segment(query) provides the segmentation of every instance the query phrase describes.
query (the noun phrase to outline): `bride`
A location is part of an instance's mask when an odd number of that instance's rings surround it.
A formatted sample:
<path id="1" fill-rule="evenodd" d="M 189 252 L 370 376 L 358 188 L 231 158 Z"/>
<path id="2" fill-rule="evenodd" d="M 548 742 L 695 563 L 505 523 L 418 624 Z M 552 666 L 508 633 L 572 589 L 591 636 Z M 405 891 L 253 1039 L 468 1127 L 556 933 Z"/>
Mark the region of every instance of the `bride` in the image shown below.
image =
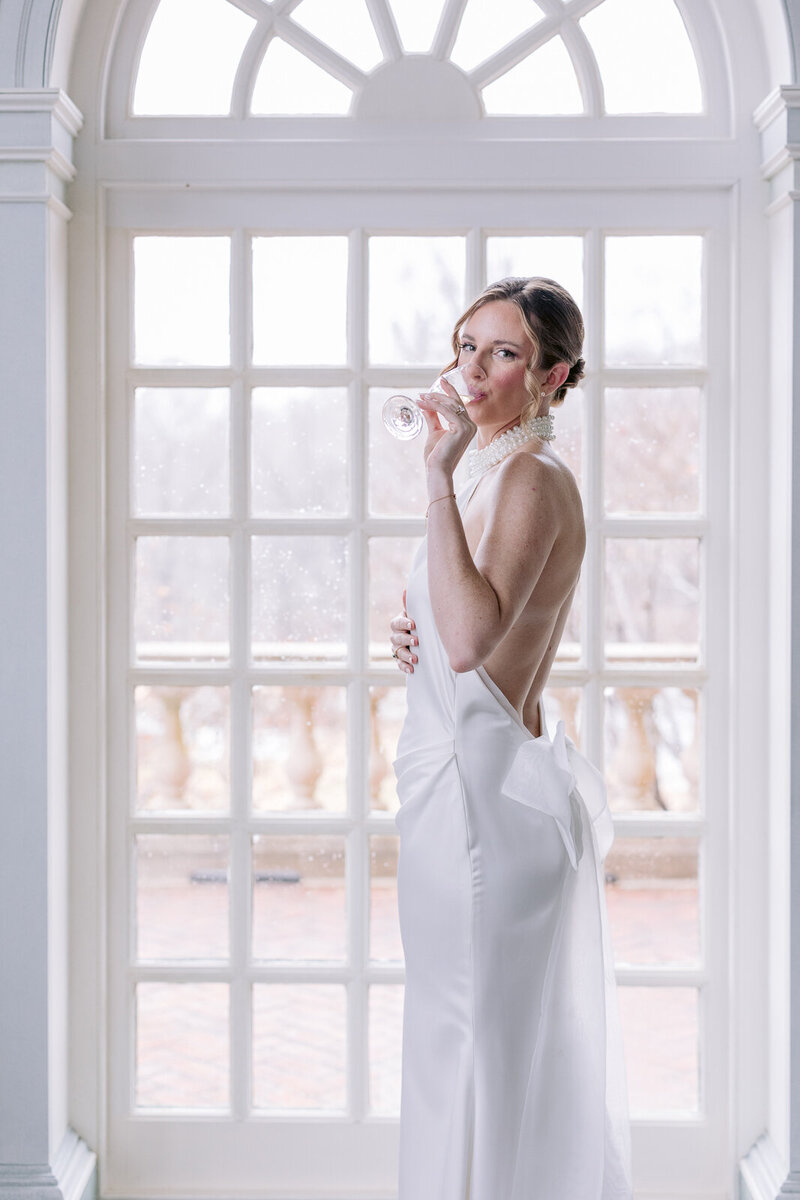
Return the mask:
<path id="1" fill-rule="evenodd" d="M 582 316 L 571 296 L 552 279 L 507 278 L 485 289 L 457 322 L 452 345 L 470 392 L 466 406 L 448 384 L 447 394 L 425 393 L 420 403 L 428 429 L 424 455 L 429 499 L 427 533 L 412 565 L 401 613 L 391 623 L 392 652 L 407 679 L 407 711 L 394 764 L 398 782 L 398 905 L 406 968 L 400 1130 L 399 1200 L 631 1200 L 627 1098 L 601 866 L 614 835 L 601 774 L 578 751 L 559 720 L 553 737 L 547 732 L 542 696 L 577 587 L 586 544 L 580 493 L 569 469 L 552 450 L 552 412 L 584 375 Z M 468 481 L 456 496 L 453 474 L 472 440 Z"/>

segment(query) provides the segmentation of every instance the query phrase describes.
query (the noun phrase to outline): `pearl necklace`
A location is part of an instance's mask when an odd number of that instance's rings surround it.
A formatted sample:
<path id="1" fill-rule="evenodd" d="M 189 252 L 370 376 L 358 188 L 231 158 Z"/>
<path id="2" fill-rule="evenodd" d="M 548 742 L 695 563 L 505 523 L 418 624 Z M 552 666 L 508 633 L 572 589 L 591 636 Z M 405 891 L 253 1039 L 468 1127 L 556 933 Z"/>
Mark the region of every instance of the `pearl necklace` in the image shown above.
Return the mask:
<path id="1" fill-rule="evenodd" d="M 536 436 L 548 441 L 555 438 L 552 415 L 548 413 L 541 416 L 529 417 L 511 429 L 504 432 L 483 448 L 470 450 L 468 458 L 468 473 L 470 478 L 483 473 L 506 457 L 516 449 Z"/>

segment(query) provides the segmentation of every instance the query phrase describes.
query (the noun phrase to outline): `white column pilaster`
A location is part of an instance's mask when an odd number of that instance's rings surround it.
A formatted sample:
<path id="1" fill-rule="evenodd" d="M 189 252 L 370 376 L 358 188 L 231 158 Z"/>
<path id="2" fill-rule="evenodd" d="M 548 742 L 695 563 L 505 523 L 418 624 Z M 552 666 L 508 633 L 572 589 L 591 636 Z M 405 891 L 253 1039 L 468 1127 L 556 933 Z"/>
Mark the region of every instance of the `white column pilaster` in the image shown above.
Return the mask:
<path id="1" fill-rule="evenodd" d="M 68 1125 L 67 926 L 67 555 L 66 254 L 69 211 L 64 202 L 64 188 L 73 176 L 72 142 L 82 123 L 78 110 L 60 90 L 0 90 L 0 572 L 0 620 L 4 633 L 0 685 L 0 802 L 2 809 L 0 865 L 0 1200 L 80 1200 L 92 1178 L 95 1158 Z"/>
<path id="2" fill-rule="evenodd" d="M 765 1046 L 769 1068 L 769 1107 L 765 1131 L 739 1166 L 743 1200 L 769 1200 L 800 1196 L 800 87 L 778 87 L 759 107 L 754 115 L 762 140 L 762 175 L 769 187 L 766 212 L 769 228 L 770 278 L 770 341 L 762 353 L 769 365 L 769 392 L 764 409 L 770 432 L 771 485 L 769 530 L 770 556 L 769 656 L 768 660 L 770 744 L 764 749 L 769 771 L 763 814 L 769 823 L 769 1015 Z"/>

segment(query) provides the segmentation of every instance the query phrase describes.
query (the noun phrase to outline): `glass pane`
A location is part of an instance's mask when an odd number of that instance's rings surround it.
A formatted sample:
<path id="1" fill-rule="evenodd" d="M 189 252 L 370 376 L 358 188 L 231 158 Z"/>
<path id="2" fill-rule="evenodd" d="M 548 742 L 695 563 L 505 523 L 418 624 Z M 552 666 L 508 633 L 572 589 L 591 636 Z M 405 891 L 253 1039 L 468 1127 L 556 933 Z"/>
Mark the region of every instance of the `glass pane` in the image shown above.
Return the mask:
<path id="1" fill-rule="evenodd" d="M 230 273 L 230 239 L 226 237 L 163 236 L 140 236 L 134 238 L 134 324 L 135 362 L 147 365 L 186 366 L 221 366 L 230 363 L 229 301 Z"/>
<path id="2" fill-rule="evenodd" d="M 229 999 L 227 983 L 180 983 L 144 982 L 136 985 L 136 1071 L 135 1102 L 138 1107 L 195 1109 L 226 1108 L 229 1103 Z"/>
<path id="3" fill-rule="evenodd" d="M 697 812 L 699 805 L 700 758 L 702 742 L 700 695 L 697 689 L 672 687 L 610 687 L 605 689 L 604 740 L 604 761 L 610 808 L 616 812 L 650 810 L 656 812 Z"/>
<path id="4" fill-rule="evenodd" d="M 638 0 L 606 0 L 579 20 L 596 56 L 604 88 L 605 112 L 613 113 L 701 112 L 703 107 L 701 84 L 694 53 L 683 20 L 673 0 L 649 0 L 645 6 Z"/>
<path id="5" fill-rule="evenodd" d="M 256 812 L 295 812 L 308 809 L 341 812 L 346 809 L 347 744 L 346 725 L 346 689 L 342 687 L 254 687 L 253 692 L 253 807 Z"/>
<path id="6" fill-rule="evenodd" d="M 251 506 L 254 517 L 323 514 L 331 516 L 346 514 L 348 505 L 347 444 L 348 400 L 345 388 L 270 388 L 256 388 L 252 394 L 251 454 L 252 472 Z"/>
<path id="7" fill-rule="evenodd" d="M 605 336 L 606 362 L 616 364 L 695 364 L 703 361 L 702 280 L 703 258 L 703 237 L 691 235 L 606 237 L 605 242 L 606 279 L 605 298 Z"/>
<path id="8" fill-rule="evenodd" d="M 347 114 L 352 98 L 352 90 L 281 39 L 273 38 L 269 43 L 256 79 L 251 104 L 252 115 L 288 115 L 311 114 L 328 115 Z"/>
<path id="9" fill-rule="evenodd" d="M 369 538 L 369 656 L 371 661 L 394 666 L 389 639 L 391 620 L 402 611 L 402 594 L 406 586 L 411 563 L 421 539 L 408 537 L 398 538 Z M 421 658 L 425 648 L 417 647 L 415 651 Z M 415 615 L 409 611 L 409 615 L 412 619 Z"/>
<path id="10" fill-rule="evenodd" d="M 256 960 L 309 961 L 344 960 L 346 953 L 345 838 L 338 836 L 297 834 L 284 836 L 260 835 L 253 836 L 252 955 Z"/>
<path id="11" fill-rule="evenodd" d="M 135 836 L 137 907 L 137 957 L 146 960 L 223 959 L 228 958 L 228 896 L 229 838 L 217 835 L 147 835 Z"/>
<path id="12" fill-rule="evenodd" d="M 369 356 L 373 363 L 419 364 L 432 363 L 439 369 L 452 360 L 451 338 L 453 326 L 464 307 L 465 267 L 465 240 L 461 237 L 376 236 L 369 239 Z"/>
<path id="13" fill-rule="evenodd" d="M 229 512 L 229 419 L 230 397 L 228 389 L 174 388 L 139 388 L 134 393 L 134 512 L 138 515 L 159 515 L 226 516 Z"/>
<path id="14" fill-rule="evenodd" d="M 668 964 L 697 965 L 700 955 L 698 841 L 689 837 L 665 837 L 631 838 L 617 836 L 605 860 L 606 895 L 615 962 L 631 964 Z"/>
<path id="15" fill-rule="evenodd" d="M 621 986 L 619 994 L 631 1115 L 635 1117 L 657 1113 L 696 1112 L 699 1106 L 698 993 L 694 988 L 641 987 Z"/>
<path id="16" fill-rule="evenodd" d="M 555 440 L 549 444 L 551 448 L 567 466 L 575 477 L 578 486 L 582 489 L 582 456 L 584 400 L 583 388 L 577 387 L 568 391 L 565 399 L 561 405 L 551 406 L 550 411 L 554 419 Z"/>
<path id="17" fill-rule="evenodd" d="M 342 661 L 346 656 L 347 616 L 347 542 L 345 537 L 310 536 L 266 536 L 252 538 L 252 593 L 253 657 L 258 660 L 281 661 Z"/>
<path id="18" fill-rule="evenodd" d="M 576 236 L 491 236 L 486 238 L 487 272 L 487 283 L 509 276 L 540 276 L 554 279 L 570 293 L 580 309 L 583 303 L 583 238 Z"/>
<path id="19" fill-rule="evenodd" d="M 402 1032 L 404 989 L 401 985 L 371 985 L 369 989 L 369 1057 L 370 1073 L 369 1082 L 370 1112 L 376 1115 L 399 1116 L 402 1055 Z"/>
<path id="20" fill-rule="evenodd" d="M 607 658 L 628 663 L 696 661 L 699 657 L 699 540 L 694 538 L 608 538 L 605 542 L 605 633 Z"/>
<path id="21" fill-rule="evenodd" d="M 613 388 L 605 391 L 604 452 L 605 507 L 607 512 L 697 512 L 700 506 L 699 459 L 701 392 L 699 388 Z"/>
<path id="22" fill-rule="evenodd" d="M 155 12 L 142 52 L 136 79 L 133 103 L 133 115 L 227 115 L 230 110 L 233 85 L 237 68 L 248 37 L 256 22 L 239 8 L 222 0 L 161 0 Z"/>
<path id="23" fill-rule="evenodd" d="M 298 237 L 255 237 L 252 244 L 253 302 L 253 361 L 260 365 L 317 365 L 342 364 L 346 359 L 347 238 L 334 236 Z M 324 316 L 314 312 L 315 297 L 325 296 Z M 309 264 L 313 264 L 313 275 L 309 275 Z M 313 278 L 313 297 L 311 293 L 310 278 Z"/>
<path id="24" fill-rule="evenodd" d="M 545 115 L 582 113 L 584 109 L 580 88 L 569 54 L 561 38 L 556 35 L 513 68 L 481 90 L 487 114 L 538 114 Z"/>
<path id="25" fill-rule="evenodd" d="M 402 384 L 392 388 L 370 388 L 369 393 L 369 508 L 372 515 L 423 516 L 428 503 L 423 453 L 424 435 L 412 440 L 404 441 L 393 438 L 383 424 L 381 413 L 384 402 L 390 395 L 407 390 Z"/>
<path id="26" fill-rule="evenodd" d="M 334 6 L 327 0 L 304 0 L 292 12 L 292 19 L 322 41 L 364 70 L 370 70 L 382 60 L 382 53 L 364 0 L 338 0 Z"/>
<path id="27" fill-rule="evenodd" d="M 544 14 L 538 5 L 529 0 L 468 0 L 451 55 L 452 61 L 465 70 L 469 70 L 492 55 L 540 20 Z"/>
<path id="28" fill-rule="evenodd" d="M 370 742 L 369 775 L 371 808 L 395 814 L 399 806 L 396 791 L 396 780 L 392 764 L 396 754 L 397 743 L 406 712 L 406 691 L 403 677 L 398 668 L 398 686 L 374 687 L 369 688 L 370 718 Z"/>
<path id="29" fill-rule="evenodd" d="M 137 765 L 136 809 L 138 813 L 219 813 L 229 809 L 229 689 L 222 687 L 189 687 L 141 685 L 134 689 L 136 723 Z"/>
<path id="30" fill-rule="evenodd" d="M 138 538 L 136 544 L 135 614 L 134 621 L 136 653 L 139 660 L 170 660 L 225 659 L 229 654 L 228 627 L 229 592 L 228 575 L 228 539 L 221 537 L 147 537 Z"/>
<path id="31" fill-rule="evenodd" d="M 253 1106 L 258 1109 L 297 1110 L 344 1110 L 346 1096 L 346 995 L 344 987 L 336 984 L 256 984 L 253 989 Z"/>
<path id="32" fill-rule="evenodd" d="M 424 53 L 430 50 L 442 8 L 441 0 L 389 0 L 390 5 L 403 47 L 409 53 Z"/>
<path id="33" fill-rule="evenodd" d="M 545 718 L 548 731 L 552 739 L 559 720 L 564 720 L 566 735 L 571 738 L 577 747 L 581 748 L 581 739 L 583 704 L 583 690 L 579 687 L 568 687 L 547 685 L 544 692 Z"/>
<path id="34" fill-rule="evenodd" d="M 370 835 L 370 956 L 371 960 L 403 962 L 403 952 L 400 937 L 397 903 L 397 866 L 399 847 L 399 837 L 393 834 Z"/>

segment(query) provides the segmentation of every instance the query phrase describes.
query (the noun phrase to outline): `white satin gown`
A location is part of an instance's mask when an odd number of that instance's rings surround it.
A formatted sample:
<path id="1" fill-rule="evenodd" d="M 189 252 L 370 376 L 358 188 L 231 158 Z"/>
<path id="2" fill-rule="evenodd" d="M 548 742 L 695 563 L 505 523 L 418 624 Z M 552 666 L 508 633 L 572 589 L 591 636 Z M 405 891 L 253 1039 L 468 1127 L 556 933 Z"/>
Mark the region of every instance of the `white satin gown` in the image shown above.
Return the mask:
<path id="1" fill-rule="evenodd" d="M 400 804 L 395 820 L 399 836 L 398 903 L 406 970 L 399 1154 L 399 1200 L 631 1200 L 629 1123 L 615 980 L 608 930 L 602 864 L 614 836 L 602 775 L 578 751 L 559 720 L 551 739 L 540 702 L 541 736 L 535 738 L 483 668 L 457 674 L 451 668 L 434 623 L 427 583 L 427 544 L 422 541 L 407 584 L 407 607 L 419 635 L 418 662 L 407 680 L 407 711 L 394 764 Z M 476 478 L 459 490 L 457 502 L 462 513 L 476 484 Z"/>

